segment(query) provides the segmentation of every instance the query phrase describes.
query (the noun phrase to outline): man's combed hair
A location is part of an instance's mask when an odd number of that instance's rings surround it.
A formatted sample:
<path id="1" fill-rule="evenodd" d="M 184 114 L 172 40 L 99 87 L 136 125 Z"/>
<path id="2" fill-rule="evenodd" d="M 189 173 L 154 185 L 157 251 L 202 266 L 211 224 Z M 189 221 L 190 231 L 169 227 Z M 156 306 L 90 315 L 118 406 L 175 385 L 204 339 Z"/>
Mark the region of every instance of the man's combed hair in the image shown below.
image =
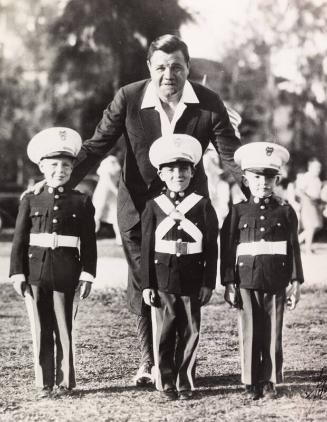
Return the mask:
<path id="1" fill-rule="evenodd" d="M 159 37 L 154 40 L 150 45 L 148 50 L 147 59 L 149 62 L 154 52 L 159 50 L 164 52 L 168 54 L 172 53 L 176 51 L 181 51 L 184 56 L 186 63 L 188 64 L 190 59 L 187 45 L 176 35 L 167 34 Z"/>

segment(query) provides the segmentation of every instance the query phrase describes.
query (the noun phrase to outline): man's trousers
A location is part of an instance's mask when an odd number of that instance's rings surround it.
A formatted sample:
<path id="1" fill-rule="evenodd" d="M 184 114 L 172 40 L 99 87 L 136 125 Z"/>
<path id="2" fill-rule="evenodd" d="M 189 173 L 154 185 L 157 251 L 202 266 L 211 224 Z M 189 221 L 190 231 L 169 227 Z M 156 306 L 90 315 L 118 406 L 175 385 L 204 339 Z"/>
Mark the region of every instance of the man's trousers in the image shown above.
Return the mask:
<path id="1" fill-rule="evenodd" d="M 73 289 L 65 293 L 52 290 L 46 287 L 41 287 L 32 285 L 27 288 L 25 295 L 25 301 L 30 322 L 33 342 L 35 375 L 37 388 L 41 388 L 48 387 L 52 388 L 55 384 L 67 388 L 75 387 L 75 375 L 73 357 L 72 330 L 73 306 L 75 290 Z"/>
<path id="2" fill-rule="evenodd" d="M 121 231 L 122 241 L 124 251 L 128 265 L 128 276 L 127 297 L 128 307 L 130 311 L 137 315 L 136 319 L 137 333 L 141 356 L 141 365 L 147 363 L 153 364 L 152 328 L 151 323 L 151 313 L 149 307 L 143 302 L 142 294 L 140 273 L 141 251 L 141 224 L 139 223 L 126 232 Z"/>
<path id="3" fill-rule="evenodd" d="M 282 331 L 285 297 L 285 288 L 275 294 L 267 293 L 260 291 L 240 288 L 240 291 L 243 304 L 242 308 L 239 312 L 239 336 L 242 374 L 242 382 L 249 385 L 264 382 L 280 383 L 283 378 L 282 368 L 283 364 L 282 335 Z"/>
<path id="4" fill-rule="evenodd" d="M 201 317 L 201 309 L 199 299 L 195 296 L 183 296 L 165 293 L 158 291 L 160 302 L 160 307 L 151 307 L 152 317 L 155 370 L 156 376 L 156 388 L 161 391 L 175 388 L 179 391 L 194 389 L 193 378 L 193 372 L 199 340 Z"/>

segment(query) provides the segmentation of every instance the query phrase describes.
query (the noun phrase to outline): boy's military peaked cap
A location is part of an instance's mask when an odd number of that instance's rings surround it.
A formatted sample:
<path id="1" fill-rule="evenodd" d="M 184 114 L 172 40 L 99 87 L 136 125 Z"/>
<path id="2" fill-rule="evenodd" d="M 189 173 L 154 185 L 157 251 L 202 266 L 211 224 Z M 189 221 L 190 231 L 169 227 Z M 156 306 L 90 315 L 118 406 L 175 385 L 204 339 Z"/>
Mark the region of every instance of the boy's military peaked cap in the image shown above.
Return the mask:
<path id="1" fill-rule="evenodd" d="M 270 142 L 253 142 L 244 145 L 237 149 L 234 155 L 235 162 L 240 166 L 242 170 L 247 170 L 263 174 L 278 174 L 282 166 L 288 162 L 290 156 L 288 150 L 284 147 L 278 144 Z"/>
<path id="2" fill-rule="evenodd" d="M 52 127 L 41 131 L 34 136 L 29 143 L 27 149 L 27 154 L 31 161 L 37 164 L 44 158 L 67 157 L 75 158 L 81 149 L 82 144 L 82 140 L 79 134 L 75 130 L 64 127 Z"/>
<path id="3" fill-rule="evenodd" d="M 173 134 L 170 136 L 163 136 L 157 139 L 151 146 L 149 152 L 149 158 L 152 165 L 159 169 L 162 165 L 177 162 L 188 162 L 195 165 L 200 161 L 202 154 L 202 147 L 199 141 L 195 138 L 186 134 Z"/>

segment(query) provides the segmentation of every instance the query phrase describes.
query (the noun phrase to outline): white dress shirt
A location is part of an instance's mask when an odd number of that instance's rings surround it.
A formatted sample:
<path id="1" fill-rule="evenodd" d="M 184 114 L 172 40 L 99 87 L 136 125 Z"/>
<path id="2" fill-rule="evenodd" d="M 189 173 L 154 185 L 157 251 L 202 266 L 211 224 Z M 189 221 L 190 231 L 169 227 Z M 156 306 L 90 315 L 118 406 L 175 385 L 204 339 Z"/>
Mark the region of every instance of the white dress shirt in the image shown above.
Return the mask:
<path id="1" fill-rule="evenodd" d="M 180 100 L 175 110 L 174 115 L 171 121 L 169 119 L 166 113 L 163 108 L 160 100 L 157 93 L 154 85 L 151 80 L 147 88 L 142 102 L 141 109 L 148 108 L 155 108 L 158 112 L 160 116 L 160 119 L 162 136 L 168 136 L 175 132 L 174 131 L 176 124 L 183 114 L 186 108 L 188 103 L 200 103 L 193 88 L 189 81 L 186 81 L 184 87 L 182 95 Z"/>

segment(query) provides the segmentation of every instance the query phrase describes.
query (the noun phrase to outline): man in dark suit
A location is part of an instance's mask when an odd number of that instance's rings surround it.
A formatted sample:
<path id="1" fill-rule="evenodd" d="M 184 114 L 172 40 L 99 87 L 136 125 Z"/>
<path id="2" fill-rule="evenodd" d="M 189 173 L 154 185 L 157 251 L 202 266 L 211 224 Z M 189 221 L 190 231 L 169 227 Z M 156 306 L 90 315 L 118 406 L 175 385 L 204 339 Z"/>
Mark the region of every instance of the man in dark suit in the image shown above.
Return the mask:
<path id="1" fill-rule="evenodd" d="M 237 181 L 241 183 L 241 172 L 233 160 L 233 155 L 240 143 L 231 124 L 224 104 L 216 93 L 198 84 L 188 82 L 190 60 L 187 47 L 178 37 L 171 35 L 164 35 L 152 42 L 149 48 L 147 62 L 151 78 L 122 87 L 104 112 L 102 119 L 99 123 L 92 138 L 84 142 L 72 175 L 72 180 L 75 185 L 106 155 L 123 134 L 125 139 L 126 149 L 118 196 L 118 222 L 122 237 L 123 246 L 129 268 L 127 296 L 129 309 L 138 316 L 138 335 L 141 346 L 141 366 L 136 378 L 136 383 L 141 384 L 150 379 L 150 369 L 153 363 L 150 315 L 144 304 L 140 287 L 140 264 L 141 230 L 140 217 L 147 199 L 153 196 L 162 186 L 159 177 L 149 161 L 148 154 L 151 145 L 159 136 L 175 133 L 182 133 L 194 136 L 201 144 L 203 153 L 210 141 L 220 156 L 224 167 L 231 171 Z M 207 182 L 201 159 L 194 176 L 194 186 L 201 194 L 208 195 Z"/>

